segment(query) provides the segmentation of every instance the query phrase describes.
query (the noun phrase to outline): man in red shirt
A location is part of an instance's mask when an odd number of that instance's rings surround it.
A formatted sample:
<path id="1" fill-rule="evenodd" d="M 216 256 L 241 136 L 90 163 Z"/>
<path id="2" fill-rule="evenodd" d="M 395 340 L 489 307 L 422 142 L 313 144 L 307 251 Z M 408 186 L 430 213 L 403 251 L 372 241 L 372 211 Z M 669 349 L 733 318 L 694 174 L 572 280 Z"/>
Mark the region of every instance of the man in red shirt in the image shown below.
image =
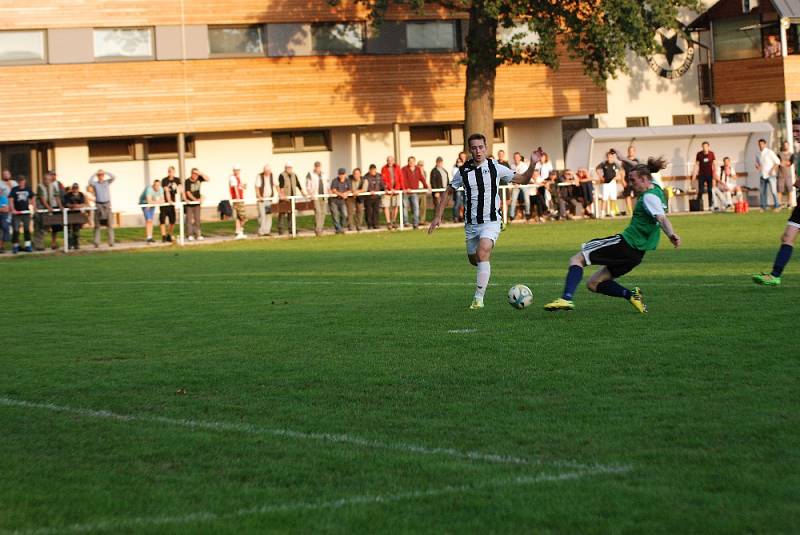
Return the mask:
<path id="1" fill-rule="evenodd" d="M 709 210 L 713 210 L 713 195 L 712 190 L 717 177 L 716 169 L 717 169 L 715 154 L 711 151 L 709 142 L 705 141 L 702 144 L 702 150 L 697 153 L 693 172 L 692 179 L 698 178 L 698 187 L 697 200 L 702 201 L 703 190 L 707 191 L 708 205 Z"/>
<path id="2" fill-rule="evenodd" d="M 408 158 L 408 165 L 402 169 L 402 175 L 404 195 L 404 212 L 405 220 L 408 221 L 409 204 L 412 212 L 412 224 L 414 229 L 418 228 L 420 219 L 419 206 L 419 194 L 411 191 L 419 189 L 421 184 L 424 189 L 429 189 L 423 170 L 416 164 L 416 158 L 412 156 Z"/>
<path id="3" fill-rule="evenodd" d="M 388 229 L 391 230 L 398 227 L 394 222 L 398 212 L 398 192 L 403 189 L 403 182 L 402 171 L 399 165 L 396 164 L 393 156 L 388 156 L 386 165 L 381 168 L 381 174 L 385 187 L 385 191 L 381 202 L 383 207 Z"/>

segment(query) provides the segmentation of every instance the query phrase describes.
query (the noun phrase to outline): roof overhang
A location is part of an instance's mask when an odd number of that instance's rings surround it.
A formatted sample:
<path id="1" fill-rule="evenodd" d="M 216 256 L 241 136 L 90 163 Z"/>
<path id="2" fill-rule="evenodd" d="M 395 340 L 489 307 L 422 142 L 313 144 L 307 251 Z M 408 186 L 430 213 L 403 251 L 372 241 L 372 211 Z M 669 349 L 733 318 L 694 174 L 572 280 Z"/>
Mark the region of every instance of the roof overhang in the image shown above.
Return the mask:
<path id="1" fill-rule="evenodd" d="M 592 169 L 605 158 L 605 152 L 612 148 L 624 154 L 629 145 L 635 145 L 639 157 L 664 156 L 670 163 L 663 176 L 685 176 L 690 174 L 696 152 L 700 150 L 702 141 L 708 141 L 715 153 L 720 159 L 724 156 L 731 157 L 738 171 L 752 171 L 758 138 L 763 138 L 770 142 L 774 129 L 770 123 L 731 123 L 729 124 L 717 124 L 616 128 L 583 129 L 575 134 L 569 144 L 565 159 L 565 168 L 576 169 L 583 167 Z"/>

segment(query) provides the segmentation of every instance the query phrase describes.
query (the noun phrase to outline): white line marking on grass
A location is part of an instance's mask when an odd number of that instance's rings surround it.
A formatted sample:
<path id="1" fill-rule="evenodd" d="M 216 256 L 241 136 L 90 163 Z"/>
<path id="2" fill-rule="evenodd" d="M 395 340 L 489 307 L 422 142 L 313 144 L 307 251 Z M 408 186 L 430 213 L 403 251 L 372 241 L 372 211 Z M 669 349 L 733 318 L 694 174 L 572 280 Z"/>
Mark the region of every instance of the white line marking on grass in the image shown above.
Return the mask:
<path id="1" fill-rule="evenodd" d="M 260 282 L 271 285 L 312 285 L 339 286 L 343 285 L 366 286 L 380 286 L 384 287 L 399 286 L 432 286 L 436 287 L 455 286 L 461 287 L 468 286 L 474 286 L 475 282 L 424 282 L 402 281 L 326 281 L 314 280 L 309 281 L 295 280 L 265 279 L 258 281 L 220 280 L 194 279 L 204 285 L 211 284 L 217 284 L 228 285 L 233 284 L 240 285 L 245 284 L 249 285 Z M 186 282 L 190 279 L 178 280 L 162 280 L 155 281 L 136 280 L 118 281 L 77 281 L 78 284 L 91 285 L 149 285 L 153 284 L 160 285 L 173 285 Z M 489 283 L 489 286 L 495 286 L 497 283 Z"/>
<path id="2" fill-rule="evenodd" d="M 492 453 L 459 450 L 454 448 L 432 447 L 401 442 L 386 442 L 345 434 L 306 432 L 292 430 L 260 427 L 251 424 L 183 419 L 149 415 L 139 415 L 121 414 L 106 410 L 96 410 L 58 405 L 51 403 L 39 403 L 0 397 L 0 405 L 33 409 L 41 409 L 53 412 L 73 414 L 90 418 L 107 419 L 126 422 L 142 422 L 164 424 L 193 429 L 235 432 L 257 435 L 266 435 L 290 439 L 336 443 L 368 448 L 396 451 L 423 455 L 440 456 L 492 463 L 518 465 L 546 465 L 576 469 L 589 470 L 601 469 L 612 470 L 620 467 L 611 465 L 577 463 L 572 461 L 545 461 Z"/>
<path id="3" fill-rule="evenodd" d="M 271 286 L 282 285 L 309 285 L 340 286 L 344 285 L 361 286 L 379 286 L 383 287 L 402 286 L 431 287 L 474 287 L 475 282 L 446 282 L 428 281 L 424 282 L 404 281 L 357 281 L 285 280 L 264 278 L 256 281 L 194 279 L 146 281 L 148 280 L 104 281 L 77 281 L 72 284 L 95 285 L 110 285 L 114 286 L 131 285 L 166 285 L 173 286 L 178 283 L 184 283 L 191 280 L 204 284 L 235 285 L 250 285 L 260 283 L 267 284 Z M 725 283 L 681 282 L 657 281 L 640 283 L 644 290 L 648 287 L 703 288 L 733 288 L 737 287 L 735 282 Z M 563 287 L 563 281 L 556 280 L 528 284 L 531 288 L 544 287 Z M 744 276 L 742 286 L 756 287 L 750 281 L 748 276 Z M 496 287 L 515 283 L 489 282 L 488 287 Z"/>
<path id="4" fill-rule="evenodd" d="M 446 331 L 450 334 L 466 334 L 473 333 L 477 332 L 477 329 L 453 329 Z"/>
<path id="5" fill-rule="evenodd" d="M 334 500 L 311 502 L 304 501 L 277 505 L 269 504 L 239 509 L 235 511 L 219 513 L 207 512 L 198 512 L 181 515 L 122 518 L 101 520 L 89 523 L 7 532 L 6 535 L 52 535 L 60 533 L 88 533 L 98 531 L 113 531 L 168 525 L 181 525 L 237 519 L 250 516 L 322 510 L 328 509 L 335 510 L 353 506 L 389 504 L 402 501 L 430 498 L 446 495 L 464 494 L 481 490 L 533 485 L 541 483 L 577 480 L 584 477 L 598 475 L 622 474 L 630 471 L 631 467 L 606 467 L 587 470 L 553 474 L 545 474 L 498 479 L 482 483 L 460 485 L 404 492 L 395 494 L 353 496 Z"/>

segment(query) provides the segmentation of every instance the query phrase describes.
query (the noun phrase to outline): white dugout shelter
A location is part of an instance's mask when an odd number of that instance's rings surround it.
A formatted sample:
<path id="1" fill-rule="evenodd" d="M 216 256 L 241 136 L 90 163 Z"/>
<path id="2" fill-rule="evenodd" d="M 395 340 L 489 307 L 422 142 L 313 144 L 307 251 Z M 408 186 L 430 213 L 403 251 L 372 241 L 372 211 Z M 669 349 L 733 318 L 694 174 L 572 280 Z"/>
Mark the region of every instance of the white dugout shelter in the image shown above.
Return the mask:
<path id="1" fill-rule="evenodd" d="M 688 183 L 694 167 L 696 153 L 701 150 L 701 143 L 708 140 L 720 166 L 724 156 L 731 157 L 740 185 L 758 188 L 759 178 L 755 168 L 759 139 L 764 138 L 772 148 L 773 127 L 768 123 L 731 123 L 719 124 L 589 129 L 583 129 L 576 133 L 569 144 L 565 158 L 566 168 L 574 169 L 585 167 L 591 171 L 604 160 L 609 149 L 614 148 L 624 156 L 629 145 L 635 146 L 640 160 L 652 156 L 664 156 L 669 162 L 662 174 L 665 185 L 687 191 L 696 189 L 696 184 Z"/>

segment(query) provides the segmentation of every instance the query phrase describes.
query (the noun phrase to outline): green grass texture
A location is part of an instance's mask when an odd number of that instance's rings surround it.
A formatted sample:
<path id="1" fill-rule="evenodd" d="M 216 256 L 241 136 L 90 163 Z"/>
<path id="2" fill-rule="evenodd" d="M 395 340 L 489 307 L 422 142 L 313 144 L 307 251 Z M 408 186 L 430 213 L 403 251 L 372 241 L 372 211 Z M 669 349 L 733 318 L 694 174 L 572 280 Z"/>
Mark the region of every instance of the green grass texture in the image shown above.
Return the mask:
<path id="1" fill-rule="evenodd" d="M 780 288 L 756 287 L 749 274 L 770 269 L 788 213 L 675 216 L 672 222 L 685 243 L 675 251 L 666 240 L 619 283 L 641 287 L 650 313 L 640 316 L 627 302 L 578 289 L 573 312 L 547 313 L 541 306 L 561 294 L 568 261 L 584 241 L 621 232 L 624 219 L 511 226 L 502 233 L 492 256 L 492 276 L 483 311 L 469 311 L 476 271 L 466 260 L 463 229 L 365 234 L 289 240 L 251 240 L 193 247 L 2 259 L 4 342 L 0 370 L 0 528 L 1 534 L 120 533 L 795 533 L 800 532 L 800 367 L 797 334 L 800 258 L 787 266 Z M 519 311 L 506 304 L 506 291 L 515 282 L 529 285 L 535 297 L 533 306 Z"/>

